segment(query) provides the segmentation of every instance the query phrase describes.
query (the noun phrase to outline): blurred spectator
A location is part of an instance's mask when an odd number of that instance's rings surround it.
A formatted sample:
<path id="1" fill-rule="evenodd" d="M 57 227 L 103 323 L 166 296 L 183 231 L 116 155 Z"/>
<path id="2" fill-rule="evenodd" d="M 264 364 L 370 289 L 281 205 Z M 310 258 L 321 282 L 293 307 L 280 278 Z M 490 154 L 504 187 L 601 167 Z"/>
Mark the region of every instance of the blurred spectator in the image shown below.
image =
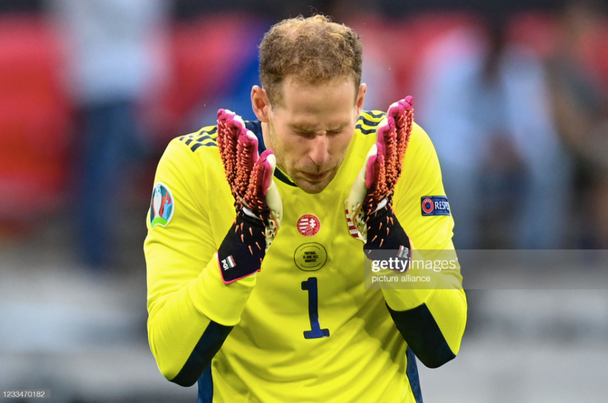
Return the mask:
<path id="1" fill-rule="evenodd" d="M 457 248 L 470 249 L 485 247 L 504 248 L 549 249 L 563 246 L 570 186 L 570 164 L 560 145 L 552 120 L 543 66 L 533 53 L 524 48 L 510 45 L 507 40 L 507 21 L 500 10 L 493 10 L 482 28 L 469 28 L 452 31 L 437 43 L 429 53 L 423 67 L 418 99 L 417 117 L 435 143 L 441 163 L 444 181 L 456 223 L 454 241 Z"/>
<path id="2" fill-rule="evenodd" d="M 76 198 L 77 237 L 85 262 L 92 267 L 102 267 L 111 264 L 113 253 L 112 245 L 117 217 L 117 209 L 122 199 L 121 185 L 130 161 L 142 151 L 142 138 L 136 108 L 148 93 L 162 72 L 162 63 L 155 57 L 151 42 L 164 34 L 168 7 L 162 0 L 47 0 L 67 43 L 70 66 L 67 76 L 72 94 L 81 119 L 76 138 L 77 144 L 75 152 Z"/>
<path id="3" fill-rule="evenodd" d="M 578 216 L 579 230 L 582 234 L 581 247 L 608 248 L 608 98 L 600 76 L 591 62 L 594 53 L 607 45 L 598 35 L 606 16 L 599 2 L 588 0 L 575 0 L 567 3 L 559 16 L 555 50 L 547 62 L 553 110 L 559 133 L 575 156 L 577 177 L 579 184 L 580 196 L 579 208 L 574 212 Z"/>

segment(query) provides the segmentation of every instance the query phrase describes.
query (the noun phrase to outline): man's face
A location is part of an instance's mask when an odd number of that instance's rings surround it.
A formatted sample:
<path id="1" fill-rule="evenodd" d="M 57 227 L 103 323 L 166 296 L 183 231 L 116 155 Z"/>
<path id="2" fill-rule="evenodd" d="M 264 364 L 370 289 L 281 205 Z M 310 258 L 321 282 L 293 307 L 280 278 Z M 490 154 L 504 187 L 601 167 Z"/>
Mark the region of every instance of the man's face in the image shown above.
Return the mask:
<path id="1" fill-rule="evenodd" d="M 318 193 L 325 189 L 336 175 L 345 156 L 354 133 L 356 123 L 361 111 L 366 88 L 363 84 L 356 94 L 352 79 L 341 78 L 319 85 L 299 84 L 288 77 L 283 84 L 282 101 L 279 105 L 267 108 L 268 124 L 267 136 L 265 138 L 267 148 L 273 150 L 277 159 L 277 165 L 303 190 L 308 193 Z"/>

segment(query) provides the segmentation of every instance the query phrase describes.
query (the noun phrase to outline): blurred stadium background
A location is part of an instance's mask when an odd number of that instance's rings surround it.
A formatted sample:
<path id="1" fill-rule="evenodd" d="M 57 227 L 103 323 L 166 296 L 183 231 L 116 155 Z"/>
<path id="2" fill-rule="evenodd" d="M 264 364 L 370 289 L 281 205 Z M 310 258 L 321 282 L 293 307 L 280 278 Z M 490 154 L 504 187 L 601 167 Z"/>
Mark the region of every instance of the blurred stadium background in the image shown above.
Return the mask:
<path id="1" fill-rule="evenodd" d="M 415 96 L 417 120 L 426 129 L 437 147 L 456 221 L 456 247 L 468 249 L 608 249 L 608 24 L 605 1 L 523 0 L 516 1 L 442 0 L 411 2 L 388 0 L 301 1 L 257 0 L 219 1 L 1 0 L 0 5 L 0 331 L 0 389 L 48 389 L 56 402 L 194 402 L 197 390 L 173 385 L 162 378 L 146 343 L 145 270 L 142 245 L 155 166 L 170 139 L 212 123 L 218 107 L 227 107 L 253 119 L 248 97 L 252 85 L 257 83 L 257 44 L 270 25 L 284 17 L 322 12 L 357 29 L 364 42 L 364 80 L 370 87 L 366 108 L 384 110 L 391 102 L 408 94 Z M 608 395 L 608 291 L 604 289 L 574 290 L 565 281 L 561 289 L 469 289 L 470 321 L 459 358 L 438 370 L 419 369 L 425 401 L 482 403 L 605 402 Z M 79 182 L 85 169 L 105 169 L 104 162 L 91 168 L 83 161 L 92 111 L 101 105 L 123 105 L 127 97 L 135 112 L 130 138 L 118 152 L 126 157 L 114 165 L 113 180 L 103 184 L 101 216 L 91 217 L 82 212 L 85 192 L 96 201 L 95 193 Z M 98 231 L 82 231 L 82 222 L 108 230 L 104 249 Z M 109 59 L 126 72 L 116 74 Z"/>

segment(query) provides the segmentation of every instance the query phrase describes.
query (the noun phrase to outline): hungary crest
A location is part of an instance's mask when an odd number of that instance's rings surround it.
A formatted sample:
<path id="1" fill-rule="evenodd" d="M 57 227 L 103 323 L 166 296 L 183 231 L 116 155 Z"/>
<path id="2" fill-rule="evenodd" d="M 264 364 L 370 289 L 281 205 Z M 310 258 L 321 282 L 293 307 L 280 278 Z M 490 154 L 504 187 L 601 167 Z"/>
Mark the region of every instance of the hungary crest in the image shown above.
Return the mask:
<path id="1" fill-rule="evenodd" d="M 164 183 L 157 183 L 155 186 L 153 191 L 149 215 L 150 227 L 153 228 L 157 225 L 160 225 L 164 227 L 170 222 L 174 212 L 174 200 L 170 190 Z"/>

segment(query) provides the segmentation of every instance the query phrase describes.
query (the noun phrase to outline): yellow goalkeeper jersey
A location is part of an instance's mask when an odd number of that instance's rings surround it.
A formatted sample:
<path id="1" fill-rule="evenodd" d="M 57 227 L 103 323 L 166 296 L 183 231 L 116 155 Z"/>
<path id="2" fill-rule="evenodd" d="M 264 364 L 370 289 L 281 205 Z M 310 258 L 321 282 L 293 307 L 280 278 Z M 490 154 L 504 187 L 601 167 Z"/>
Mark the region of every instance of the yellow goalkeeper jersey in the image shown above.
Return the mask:
<path id="1" fill-rule="evenodd" d="M 144 247 L 147 267 L 149 343 L 160 370 L 166 378 L 182 385 L 199 384 L 199 402 L 227 403 L 364 402 L 400 403 L 422 402 L 414 353 L 424 355 L 409 346 L 403 334 L 413 333 L 411 344 L 428 345 L 428 340 L 440 340 L 428 353 L 430 366 L 436 366 L 432 358 L 443 353 L 457 355 L 466 322 L 466 302 L 458 270 L 443 274 L 447 286 L 431 290 L 365 289 L 363 243 L 355 238 L 346 218 L 344 202 L 371 146 L 376 142 L 376 127 L 386 113 L 369 110 L 361 114 L 345 160 L 333 181 L 319 194 L 306 194 L 278 169 L 274 178 L 283 201 L 284 215 L 281 227 L 265 257 L 259 273 L 226 286 L 221 279 L 216 253 L 235 217 L 234 202 L 216 144 L 216 127 L 205 127 L 198 132 L 172 140 L 159 163 L 147 222 L 148 232 Z M 434 148 L 427 134 L 415 123 L 394 197 L 394 213 L 417 249 L 453 249 L 451 240 L 453 225 Z M 260 152 L 264 149 L 260 122 L 245 122 L 260 140 Z"/>

